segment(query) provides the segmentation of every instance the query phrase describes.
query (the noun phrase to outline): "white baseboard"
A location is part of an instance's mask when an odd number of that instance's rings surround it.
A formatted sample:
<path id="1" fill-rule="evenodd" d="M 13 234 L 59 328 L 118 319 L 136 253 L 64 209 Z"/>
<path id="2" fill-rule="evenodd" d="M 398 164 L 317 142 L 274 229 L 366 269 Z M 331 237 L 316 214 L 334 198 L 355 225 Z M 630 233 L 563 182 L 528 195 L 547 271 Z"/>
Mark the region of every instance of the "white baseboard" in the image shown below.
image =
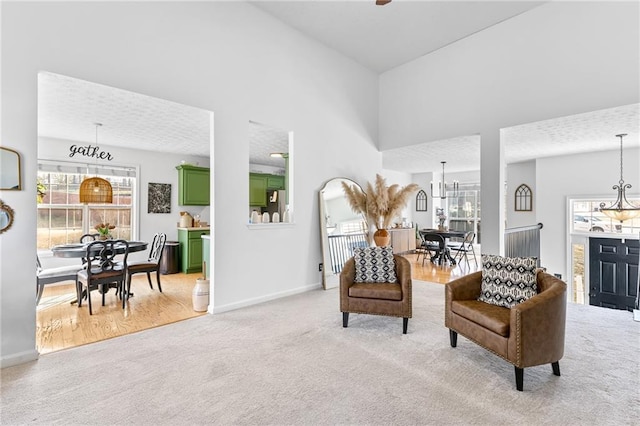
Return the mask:
<path id="1" fill-rule="evenodd" d="M 636 321 L 640 322 L 640 310 L 636 309 L 634 309 L 633 312 L 633 317 L 634 321 Z"/>
<path id="2" fill-rule="evenodd" d="M 250 306 L 285 297 L 318 289 L 322 287 L 320 283 L 316 283 L 284 291 L 253 298 L 220 306 L 214 306 L 212 311 L 209 305 L 209 313 L 217 314 Z"/>
<path id="3" fill-rule="evenodd" d="M 36 350 L 31 350 L 18 353 L 7 356 L 3 356 L 0 360 L 0 368 L 4 368 L 13 366 L 37 360 L 39 357 L 39 352 Z"/>

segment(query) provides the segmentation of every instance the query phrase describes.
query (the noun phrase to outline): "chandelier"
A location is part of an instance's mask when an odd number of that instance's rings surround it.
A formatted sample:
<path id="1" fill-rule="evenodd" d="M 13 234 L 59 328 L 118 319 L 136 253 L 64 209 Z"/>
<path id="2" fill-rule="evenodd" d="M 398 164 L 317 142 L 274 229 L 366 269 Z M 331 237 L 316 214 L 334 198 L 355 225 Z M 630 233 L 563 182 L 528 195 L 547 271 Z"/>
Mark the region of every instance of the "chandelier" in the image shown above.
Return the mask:
<path id="1" fill-rule="evenodd" d="M 610 206 L 606 207 L 604 202 L 600 203 L 600 211 L 612 219 L 622 222 L 626 220 L 631 219 L 640 215 L 640 207 L 635 206 L 628 201 L 626 197 L 626 189 L 631 188 L 632 184 L 625 184 L 623 177 L 623 138 L 628 134 L 619 134 L 615 136 L 620 138 L 620 179 L 618 185 L 615 185 L 611 188 L 618 191 L 617 198 Z"/>
<path id="2" fill-rule="evenodd" d="M 450 192 L 453 197 L 458 197 L 458 189 L 459 183 L 455 179 L 450 187 L 447 186 L 447 182 L 445 180 L 445 167 L 446 161 L 441 161 L 442 167 L 442 179 L 438 183 L 438 192 L 434 195 L 434 186 L 432 181 L 430 185 L 431 189 L 431 194 L 432 198 L 446 199 L 447 192 Z"/>
<path id="3" fill-rule="evenodd" d="M 82 180 L 79 191 L 79 202 L 84 203 L 108 204 L 112 203 L 112 187 L 109 181 L 96 176 Z M 96 149 L 98 145 L 98 128 L 103 125 L 100 123 L 94 123 L 96 127 Z"/>

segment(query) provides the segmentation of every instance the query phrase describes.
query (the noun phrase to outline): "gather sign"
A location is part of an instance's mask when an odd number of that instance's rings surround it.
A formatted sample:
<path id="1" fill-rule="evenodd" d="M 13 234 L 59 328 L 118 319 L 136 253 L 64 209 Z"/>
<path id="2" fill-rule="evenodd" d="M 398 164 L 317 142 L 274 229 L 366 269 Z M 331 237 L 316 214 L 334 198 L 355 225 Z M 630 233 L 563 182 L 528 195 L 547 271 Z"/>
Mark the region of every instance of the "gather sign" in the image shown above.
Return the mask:
<path id="1" fill-rule="evenodd" d="M 112 155 L 106 151 L 100 150 L 99 146 L 88 145 L 86 146 L 71 145 L 70 150 L 69 157 L 74 157 L 76 154 L 87 157 L 112 161 L 113 159 Z"/>

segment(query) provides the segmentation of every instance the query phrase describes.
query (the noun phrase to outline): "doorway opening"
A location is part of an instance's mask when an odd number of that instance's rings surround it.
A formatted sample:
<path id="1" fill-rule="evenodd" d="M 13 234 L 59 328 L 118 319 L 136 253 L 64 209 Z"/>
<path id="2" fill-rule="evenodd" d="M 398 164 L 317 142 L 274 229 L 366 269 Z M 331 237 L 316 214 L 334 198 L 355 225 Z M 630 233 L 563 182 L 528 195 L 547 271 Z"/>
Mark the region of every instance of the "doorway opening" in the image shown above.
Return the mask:
<path id="1" fill-rule="evenodd" d="M 64 267 L 80 262 L 81 258 L 63 258 L 55 256 L 50 247 L 63 243 L 81 243 L 76 238 L 94 227 L 96 221 L 115 223 L 117 237 L 150 243 L 155 233 L 166 233 L 168 242 L 178 242 L 179 211 L 188 211 L 194 216 L 198 214 L 202 222 L 214 223 L 214 209 L 209 205 L 178 205 L 178 165 L 186 163 L 213 169 L 213 112 L 104 85 L 43 71 L 38 76 L 38 133 L 39 191 L 42 195 L 38 208 L 38 237 L 37 256 L 45 269 Z M 87 304 L 83 302 L 81 307 L 71 303 L 76 297 L 75 281 L 71 280 L 46 285 L 36 309 L 36 346 L 41 354 L 94 342 L 201 315 L 192 309 L 192 290 L 201 272 L 176 272 L 172 270 L 161 275 L 162 293 L 152 275 L 153 289 L 144 274 L 133 275 L 131 284 L 134 295 L 122 309 L 122 302 L 114 292 L 105 294 L 105 306 L 101 306 L 100 293 L 92 291 L 93 315 L 88 314 Z M 115 199 L 112 204 L 99 205 L 78 203 L 79 181 L 88 168 L 91 174 L 112 176 Z M 151 191 L 159 185 L 167 189 L 164 199 L 167 204 L 161 209 L 157 208 L 157 191 Z M 147 260 L 148 250 L 129 254 L 128 261 Z M 214 246 L 212 239 L 209 259 L 205 260 L 211 270 Z M 95 133 L 95 122 L 101 123 L 99 141 Z M 209 196 L 214 197 L 212 183 Z"/>

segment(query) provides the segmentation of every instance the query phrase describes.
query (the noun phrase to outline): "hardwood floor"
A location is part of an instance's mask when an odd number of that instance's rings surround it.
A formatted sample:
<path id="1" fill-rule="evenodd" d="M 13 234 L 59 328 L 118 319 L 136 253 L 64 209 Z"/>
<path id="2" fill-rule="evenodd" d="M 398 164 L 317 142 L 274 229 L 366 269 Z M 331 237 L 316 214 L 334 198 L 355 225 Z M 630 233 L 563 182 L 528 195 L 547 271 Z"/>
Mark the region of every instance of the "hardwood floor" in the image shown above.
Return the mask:
<path id="1" fill-rule="evenodd" d="M 121 300 L 117 298 L 113 289 L 106 294 L 105 307 L 101 306 L 101 295 L 96 291 L 92 292 L 93 315 L 89 315 L 86 299 L 80 308 L 75 304 L 69 304 L 75 297 L 75 287 L 73 283 L 56 286 L 46 286 L 41 301 L 37 307 L 36 324 L 36 340 L 37 350 L 42 354 L 91 343 L 171 323 L 205 314 L 193 310 L 192 291 L 197 279 L 201 277 L 202 273 L 178 274 L 161 275 L 162 293 L 158 291 L 153 274 L 154 291 L 150 288 L 145 274 L 133 275 L 131 289 L 135 296 L 129 299 L 127 306 L 123 311 Z"/>
<path id="2" fill-rule="evenodd" d="M 422 258 L 420 254 L 420 260 L 416 261 L 418 254 L 408 254 L 402 255 L 411 262 L 412 268 L 412 279 L 445 284 L 455 279 L 479 270 L 481 270 L 480 256 L 477 256 L 478 266 L 475 263 L 470 254 L 469 266 L 464 260 L 460 263 L 453 267 L 447 264 L 442 266 L 431 263 L 428 257 L 423 263 Z"/>
<path id="3" fill-rule="evenodd" d="M 163 293 L 158 292 L 153 275 L 154 290 L 150 289 L 145 274 L 133 275 L 132 291 L 136 295 L 129 299 L 126 309 L 122 309 L 121 303 L 112 289 L 106 296 L 105 307 L 101 306 L 101 295 L 97 292 L 92 292 L 93 315 L 89 315 L 86 300 L 80 308 L 76 304 L 69 304 L 75 297 L 74 284 L 46 286 L 41 300 L 37 308 L 36 325 L 36 342 L 38 351 L 43 354 L 99 341 L 206 314 L 192 310 L 192 291 L 197 279 L 201 277 L 201 273 L 185 274 L 180 273 L 161 276 Z M 403 255 L 412 263 L 412 279 L 444 284 L 479 269 L 471 258 L 469 266 L 464 262 L 453 267 L 447 265 L 441 266 L 433 264 L 427 259 L 423 265 L 422 256 L 418 262 L 416 253 Z"/>

